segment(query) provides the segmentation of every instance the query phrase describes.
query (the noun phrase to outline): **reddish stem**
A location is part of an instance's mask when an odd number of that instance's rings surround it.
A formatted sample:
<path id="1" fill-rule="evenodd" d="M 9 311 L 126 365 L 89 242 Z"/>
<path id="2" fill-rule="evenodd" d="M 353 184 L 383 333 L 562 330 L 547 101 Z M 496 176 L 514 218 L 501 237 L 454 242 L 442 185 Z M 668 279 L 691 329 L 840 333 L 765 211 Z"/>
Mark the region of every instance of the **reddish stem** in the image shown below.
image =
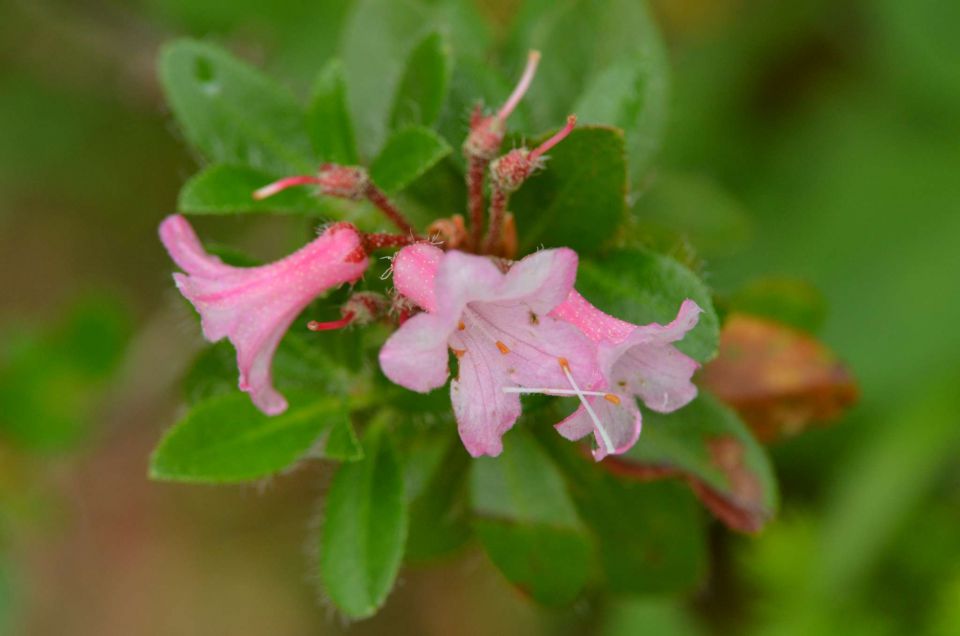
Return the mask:
<path id="1" fill-rule="evenodd" d="M 351 323 L 355 316 L 354 312 L 347 312 L 341 319 L 333 321 L 326 322 L 310 321 L 307 326 L 308 329 L 312 331 L 322 331 L 338 329 L 345 327 Z"/>
<path id="2" fill-rule="evenodd" d="M 416 235 L 415 228 L 397 208 L 393 204 L 381 190 L 371 183 L 369 183 L 364 192 L 366 198 L 385 214 L 385 216 L 405 234 Z"/>
<path id="3" fill-rule="evenodd" d="M 481 157 L 471 156 L 469 160 L 469 164 L 467 176 L 468 204 L 470 223 L 470 244 L 475 251 L 479 249 L 483 232 L 484 218 L 484 186 L 487 169 L 489 162 Z"/>
<path id="4" fill-rule="evenodd" d="M 489 227 L 482 251 L 481 253 L 493 254 L 496 250 L 501 238 L 503 223 L 506 214 L 506 210 L 509 196 L 506 191 L 499 187 L 494 186 L 491 198 Z"/>
<path id="5" fill-rule="evenodd" d="M 386 248 L 397 247 L 403 247 L 414 243 L 421 239 L 412 235 L 402 235 L 382 233 L 369 233 L 364 235 L 364 246 L 369 251 Z"/>

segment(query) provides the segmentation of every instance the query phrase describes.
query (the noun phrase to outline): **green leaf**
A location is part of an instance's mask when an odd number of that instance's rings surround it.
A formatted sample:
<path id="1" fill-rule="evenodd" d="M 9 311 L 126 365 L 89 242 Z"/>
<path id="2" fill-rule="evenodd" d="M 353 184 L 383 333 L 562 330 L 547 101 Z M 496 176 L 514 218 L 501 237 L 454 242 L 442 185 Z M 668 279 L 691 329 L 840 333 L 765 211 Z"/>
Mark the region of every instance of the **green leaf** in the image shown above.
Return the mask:
<path id="1" fill-rule="evenodd" d="M 685 478 L 706 506 L 725 523 L 734 529 L 749 532 L 759 531 L 775 514 L 778 503 L 777 485 L 770 461 L 765 452 L 736 414 L 702 391 L 700 396 L 687 406 L 671 414 L 661 414 L 650 411 L 644 412 L 644 429 L 639 442 L 623 456 L 614 459 L 610 464 L 642 478 L 666 475 L 674 475 Z"/>
<path id="2" fill-rule="evenodd" d="M 332 600 L 344 613 L 353 618 L 364 618 L 372 615 L 382 605 L 393 586 L 403 554 L 408 524 L 407 508 L 401 469 L 392 441 L 380 423 L 376 423 L 368 429 L 363 442 L 366 453 L 364 460 L 342 465 L 334 477 L 326 501 L 325 520 L 321 542 L 320 572 L 323 583 Z"/>
<path id="3" fill-rule="evenodd" d="M 405 557 L 412 562 L 430 561 L 446 555 L 461 547 L 470 538 L 469 507 L 467 501 L 470 460 L 458 437 L 454 426 L 446 426 L 441 430 L 428 427 L 403 446 L 408 500 L 410 504 L 410 528 Z"/>
<path id="4" fill-rule="evenodd" d="M 669 173 L 658 175 L 652 186 L 639 197 L 631 208 L 631 220 L 636 227 L 630 229 L 631 233 L 647 238 L 654 238 L 658 245 L 668 246 L 680 240 L 690 242 L 700 256 L 711 258 L 732 255 L 747 245 L 752 233 L 752 226 L 748 214 L 741 204 L 712 180 L 698 175 Z"/>
<path id="5" fill-rule="evenodd" d="M 310 138 L 319 161 L 350 165 L 355 165 L 358 161 L 352 121 L 349 113 L 343 67 L 339 60 L 331 60 L 321 71 L 314 84 L 312 96 L 307 113 L 307 123 L 310 134 Z"/>
<path id="6" fill-rule="evenodd" d="M 451 152 L 450 146 L 433 131 L 422 127 L 410 127 L 393 134 L 370 167 L 370 174 L 373 180 L 380 188 L 389 193 L 400 191 L 422 175 Z"/>
<path id="7" fill-rule="evenodd" d="M 256 69 L 238 60 L 221 48 L 195 40 L 182 39 L 164 47 L 160 57 L 159 75 L 169 102 L 188 140 L 211 161 L 249 166 L 275 176 L 306 173 L 316 167 L 303 110 L 291 94 Z"/>
<path id="8" fill-rule="evenodd" d="M 391 129 L 403 128 L 412 125 L 430 126 L 435 123 L 443 107 L 449 84 L 452 64 L 449 47 L 441 33 L 431 33 L 424 38 L 412 51 L 407 59 L 405 70 L 394 98 L 391 116 Z"/>
<path id="9" fill-rule="evenodd" d="M 600 260 L 581 260 L 576 287 L 588 300 L 600 309 L 621 319 L 637 324 L 659 323 L 666 324 L 674 319 L 683 300 L 692 299 L 702 308 L 698 324 L 677 346 L 680 350 L 703 363 L 715 355 L 719 340 L 719 322 L 709 291 L 702 281 L 688 269 L 666 256 L 640 249 L 621 249 L 605 255 Z"/>
<path id="10" fill-rule="evenodd" d="M 351 108 L 357 127 L 358 141 L 362 155 L 371 156 L 382 144 L 387 136 L 392 105 L 388 97 L 396 93 L 409 52 L 428 34 L 438 31 L 444 34 L 447 41 L 456 43 L 458 56 L 468 55 L 478 58 L 488 51 L 490 40 L 488 26 L 471 0 L 354 0 L 351 14 L 345 25 L 341 40 L 341 56 L 343 60 Z"/>
<path id="11" fill-rule="evenodd" d="M 584 253 L 595 252 L 612 238 L 625 216 L 626 170 L 623 134 L 618 130 L 602 127 L 579 127 L 550 152 L 545 169 L 531 178 L 511 199 L 510 208 L 516 216 L 521 252 L 529 252 L 542 245 L 546 247 L 567 246 Z"/>
<path id="12" fill-rule="evenodd" d="M 511 55 L 519 60 L 527 49 L 538 49 L 543 53 L 537 76 L 526 100 L 534 114 L 534 124 L 541 127 L 556 126 L 570 112 L 577 113 L 583 122 L 616 126 L 625 130 L 631 178 L 638 185 L 660 143 L 666 122 L 668 95 L 668 65 L 664 46 L 645 2 L 634 0 L 577 0 L 561 3 L 544 0 L 526 3 L 514 26 Z"/>
<path id="13" fill-rule="evenodd" d="M 574 445 L 558 436 L 551 426 L 536 426 L 538 438 L 560 467 L 567 481 L 567 486 L 581 517 L 595 538 L 603 580 L 610 591 L 617 594 L 658 594 L 683 592 L 695 589 L 703 580 L 707 564 L 707 548 L 700 510 L 695 499 L 681 484 L 669 482 L 643 483 L 619 478 L 605 471 L 613 458 L 609 456 L 597 465 Z"/>
<path id="14" fill-rule="evenodd" d="M 357 461 L 363 459 L 364 453 L 353 426 L 348 418 L 335 422 L 327 439 L 324 449 L 324 456 L 330 459 L 347 462 Z"/>
<path id="15" fill-rule="evenodd" d="M 575 599 L 587 581 L 592 547 L 588 536 L 565 489 L 563 479 L 553 464 L 526 431 L 516 428 L 504 437 L 504 449 L 500 457 L 475 459 L 471 480 L 471 491 L 475 531 L 494 565 L 515 585 L 539 602 L 550 605 L 566 604 Z"/>
<path id="16" fill-rule="evenodd" d="M 336 398 L 304 394 L 288 396 L 290 407 L 281 415 L 270 417 L 255 409 L 248 394 L 235 392 L 213 397 L 197 405 L 175 426 L 168 432 L 155 451 L 151 461 L 150 474 L 153 479 L 163 480 L 214 483 L 229 483 L 255 480 L 288 468 L 307 453 L 322 434 L 347 416 L 343 402 Z"/>
<path id="17" fill-rule="evenodd" d="M 308 391 L 323 395 L 336 395 L 345 396 L 358 385 L 357 378 L 346 368 L 343 360 L 335 357 L 336 352 L 330 347 L 324 347 L 328 334 L 310 334 L 311 339 L 297 331 L 290 331 L 283 338 L 274 356 L 272 368 L 274 385 L 281 391 Z M 232 393 L 236 390 L 238 375 L 235 350 L 232 344 L 225 339 L 206 348 L 200 352 L 184 378 L 184 392 L 188 403 L 195 404 L 217 395 Z M 346 339 L 345 346 L 357 347 L 357 343 L 354 334 L 330 334 L 330 339 L 337 337 Z"/>
<path id="18" fill-rule="evenodd" d="M 178 211 L 187 214 L 224 214 L 270 212 L 320 215 L 329 207 L 322 204 L 309 188 L 291 188 L 265 200 L 256 201 L 251 194 L 256 190 L 274 181 L 274 177 L 262 171 L 247 167 L 215 164 L 192 177 L 181 189 L 178 200 Z"/>

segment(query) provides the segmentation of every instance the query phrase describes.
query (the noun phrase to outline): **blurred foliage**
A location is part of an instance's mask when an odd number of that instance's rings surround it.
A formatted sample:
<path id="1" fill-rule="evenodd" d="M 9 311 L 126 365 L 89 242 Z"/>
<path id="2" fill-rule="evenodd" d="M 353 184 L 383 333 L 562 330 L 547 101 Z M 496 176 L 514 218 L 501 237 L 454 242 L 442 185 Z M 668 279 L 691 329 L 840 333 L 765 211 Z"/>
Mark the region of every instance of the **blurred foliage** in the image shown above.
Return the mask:
<path id="1" fill-rule="evenodd" d="M 710 575 L 696 504 L 678 483 L 632 490 L 639 503 L 626 509 L 579 491 L 575 511 L 596 535 L 625 538 L 658 530 L 667 549 L 677 537 L 669 520 L 650 524 L 651 517 L 677 515 L 688 560 L 685 593 L 599 603 L 604 633 L 954 634 L 960 632 L 959 509 L 956 420 L 960 343 L 949 330 L 960 318 L 953 273 L 960 270 L 960 180 L 960 65 L 959 4 L 934 0 L 806 0 L 794 3 L 748 0 L 653 2 L 666 39 L 594 37 L 590 20 L 607 26 L 621 14 L 583 13 L 589 2 L 530 2 L 515 22 L 508 2 L 357 2 L 148 0 L 127 4 L 105 1 L 19 3 L 3 7 L 0 85 L 0 238 L 7 292 L 0 310 L 32 317 L 3 330 L 2 434 L 20 448 L 65 449 L 89 433 L 88 422 L 115 369 L 128 329 L 99 304 L 90 323 L 31 319 L 71 294 L 78 280 L 116 281 L 140 317 L 163 303 L 169 265 L 155 245 L 154 223 L 174 205 L 176 190 L 193 167 L 171 129 L 149 69 L 159 42 L 180 34 L 220 43 L 286 81 L 295 97 L 305 104 L 323 63 L 342 51 L 361 158 L 373 160 L 387 136 L 387 119 L 398 109 L 390 99 L 405 81 L 404 65 L 415 46 L 437 31 L 456 48 L 449 95 L 436 127 L 454 149 L 471 99 L 481 94 L 489 105 L 501 100 L 529 41 L 544 47 L 544 81 L 511 126 L 537 136 L 577 107 L 602 119 L 638 117 L 645 124 L 626 139 L 631 165 L 629 224 L 617 243 L 668 252 L 717 289 L 718 314 L 734 310 L 772 318 L 818 334 L 848 362 L 862 383 L 863 405 L 838 427 L 809 432 L 772 448 L 786 512 L 757 539 L 712 538 Z M 0 625 L 10 598 L 20 601 L 16 568 L 0 553 Z M 303 242 L 304 223 L 274 221 L 277 248 Z M 671 97 L 661 77 L 651 86 L 648 75 L 669 50 Z M 339 213 L 292 196 L 289 207 L 323 218 Z M 442 171 L 456 172 L 457 158 L 447 158 L 424 176 L 452 188 Z M 208 226 L 222 240 L 240 236 L 237 225 L 216 218 Z M 608 579 L 633 554 L 600 555 Z M 521 55 L 487 56 L 482 42 L 491 37 Z M 459 546 L 464 526 L 451 522 L 443 546 Z M 607 94 L 612 86 L 625 90 L 612 101 L 574 97 L 572 93 Z M 623 576 L 624 594 L 659 591 Z M 425 476 L 425 491 L 466 488 Z M 415 537 L 418 502 L 405 470 Z M 551 20 L 535 31 L 530 15 L 546 8 Z M 35 254 L 43 266 L 27 272 L 22 262 Z M 315 382 L 291 370 L 291 386 Z M 456 467 L 440 447 L 432 461 Z M 659 488 L 665 488 L 675 507 L 660 506 Z M 227 363 L 224 391 L 236 385 Z M 605 47 L 601 56 L 583 54 L 593 46 Z M 426 407 L 417 419 L 440 418 Z M 315 138 L 309 153 L 324 154 Z"/>

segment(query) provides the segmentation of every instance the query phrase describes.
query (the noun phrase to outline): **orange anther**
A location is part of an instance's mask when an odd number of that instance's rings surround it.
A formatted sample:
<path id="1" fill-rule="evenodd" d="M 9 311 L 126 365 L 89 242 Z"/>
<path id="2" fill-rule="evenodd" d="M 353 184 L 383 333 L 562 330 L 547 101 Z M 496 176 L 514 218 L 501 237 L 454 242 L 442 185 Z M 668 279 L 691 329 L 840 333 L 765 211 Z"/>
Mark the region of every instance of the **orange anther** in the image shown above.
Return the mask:
<path id="1" fill-rule="evenodd" d="M 607 401 L 615 405 L 620 405 L 621 403 L 620 397 L 612 393 L 608 393 L 603 396 Z"/>
<path id="2" fill-rule="evenodd" d="M 503 342 L 498 340 L 495 344 L 500 352 L 504 355 L 510 353 L 510 349 Z"/>

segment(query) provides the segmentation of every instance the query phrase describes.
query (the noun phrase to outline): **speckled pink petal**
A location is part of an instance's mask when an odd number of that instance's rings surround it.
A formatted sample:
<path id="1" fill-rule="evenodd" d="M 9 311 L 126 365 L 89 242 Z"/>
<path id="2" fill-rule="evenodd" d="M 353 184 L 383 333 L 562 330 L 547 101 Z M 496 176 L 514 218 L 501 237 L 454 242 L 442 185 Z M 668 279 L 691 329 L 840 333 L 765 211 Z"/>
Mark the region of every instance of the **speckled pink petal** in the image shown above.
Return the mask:
<path id="1" fill-rule="evenodd" d="M 436 274 L 441 260 L 444 254 L 442 250 L 433 245 L 426 243 L 418 243 L 403 248 L 394 257 L 392 268 L 394 285 L 398 293 L 408 298 L 425 310 L 430 311 L 436 311 L 435 293 L 434 289 Z"/>
<path id="2" fill-rule="evenodd" d="M 583 405 L 579 406 L 575 412 L 555 426 L 557 431 L 567 439 L 574 440 L 580 439 L 592 433 L 595 437 L 596 447 L 593 452 L 594 460 L 599 461 L 610 454 L 622 454 L 635 444 L 641 432 L 641 415 L 633 398 L 626 395 L 618 395 L 619 405 L 601 397 L 593 397 L 588 399 L 603 428 L 603 432 L 599 431 Z"/>
<path id="3" fill-rule="evenodd" d="M 575 325 L 592 340 L 599 343 L 616 343 L 621 341 L 636 329 L 635 325 L 618 319 L 605 313 L 594 306 L 579 294 L 576 290 L 572 290 L 564 301 L 550 313 L 555 317 Z"/>
<path id="4" fill-rule="evenodd" d="M 534 312 L 546 314 L 562 303 L 573 289 L 578 263 L 578 256 L 574 251 L 568 248 L 543 250 L 527 256 L 512 266 L 504 279 L 501 293 L 502 299 L 526 303 Z"/>
<path id="5" fill-rule="evenodd" d="M 682 339 L 697 324 L 701 308 L 691 300 L 686 300 L 682 304 L 675 319 L 666 325 L 654 323 L 638 327 L 631 332 L 627 338 L 615 345 L 600 345 L 600 358 L 609 378 L 611 387 L 620 387 L 640 397 L 649 408 L 659 412 L 671 412 L 684 406 L 697 396 L 697 388 L 692 382 L 692 376 L 699 367 L 698 363 L 678 350 L 673 343 Z"/>
<path id="6" fill-rule="evenodd" d="M 466 348 L 459 356 L 459 375 L 451 384 L 451 399 L 461 438 L 468 452 L 475 457 L 483 455 L 498 456 L 502 450 L 502 437 L 514 424 L 522 412 L 519 395 L 502 392 L 502 388 L 509 384 L 501 361 L 494 358 L 500 353 L 488 351 L 467 334 L 462 334 Z"/>
<path id="7" fill-rule="evenodd" d="M 446 383 L 448 375 L 448 340 L 451 330 L 449 325 L 444 325 L 435 315 L 428 313 L 421 313 L 409 319 L 396 331 L 390 337 L 380 350 L 379 361 L 384 374 L 394 383 L 414 391 L 424 393 L 439 387 Z"/>
<path id="8" fill-rule="evenodd" d="M 283 412 L 288 404 L 272 386 L 271 365 L 273 355 L 280 341 L 292 322 L 307 305 L 326 290 L 346 282 L 353 282 L 362 276 L 369 262 L 362 248 L 361 239 L 355 228 L 345 225 L 335 226 L 295 253 L 273 264 L 250 268 L 231 267 L 206 254 L 186 220 L 178 216 L 165 219 L 160 229 L 161 239 L 175 261 L 187 274 L 174 274 L 177 286 L 200 314 L 204 336 L 212 342 L 227 337 L 237 350 L 237 362 L 240 373 L 239 388 L 249 393 L 254 403 L 264 412 L 271 415 Z"/>

